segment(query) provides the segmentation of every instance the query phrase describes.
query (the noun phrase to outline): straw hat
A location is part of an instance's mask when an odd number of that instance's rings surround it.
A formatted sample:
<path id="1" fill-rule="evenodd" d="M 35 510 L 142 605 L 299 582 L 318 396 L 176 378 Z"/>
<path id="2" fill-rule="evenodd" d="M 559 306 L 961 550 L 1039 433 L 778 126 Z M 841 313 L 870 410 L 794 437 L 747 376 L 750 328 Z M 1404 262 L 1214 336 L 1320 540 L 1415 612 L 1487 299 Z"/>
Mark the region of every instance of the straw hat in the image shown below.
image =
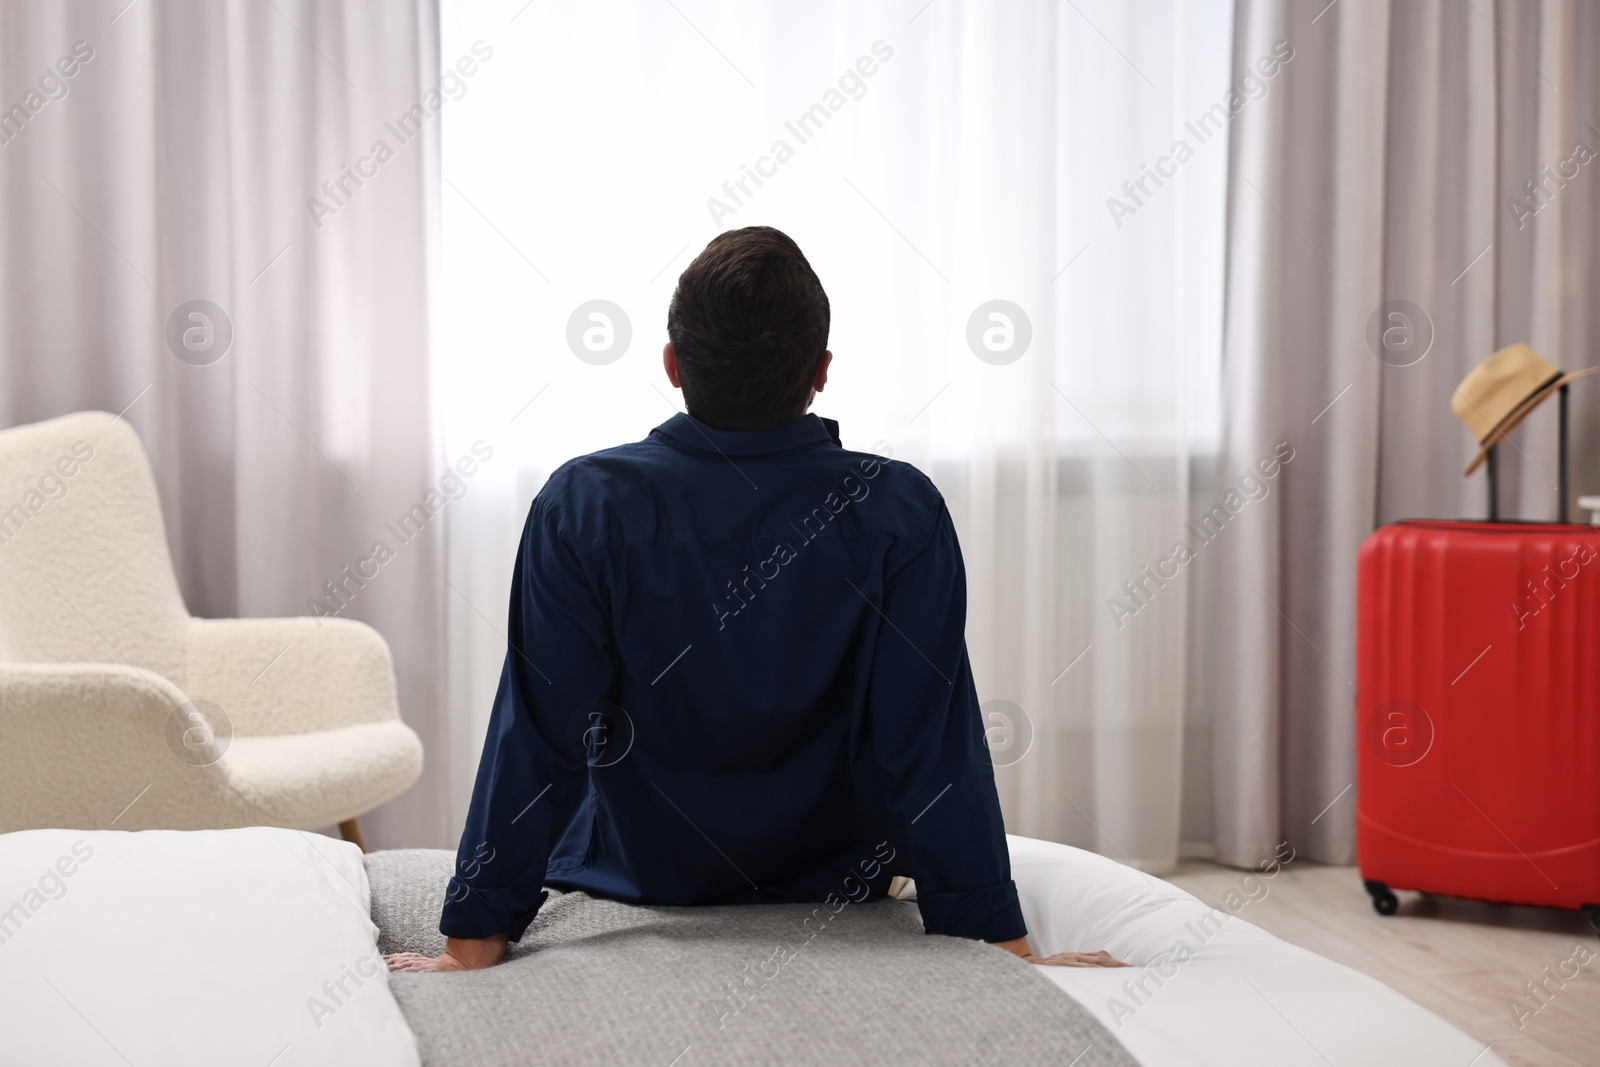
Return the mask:
<path id="1" fill-rule="evenodd" d="M 1452 412 L 1468 427 L 1481 448 L 1463 473 L 1469 476 L 1482 463 L 1491 447 L 1507 437 L 1534 408 L 1563 385 L 1596 372 L 1600 367 L 1592 367 L 1568 374 L 1543 359 L 1526 344 L 1519 342 L 1497 351 L 1472 370 L 1456 389 L 1451 401 Z"/>

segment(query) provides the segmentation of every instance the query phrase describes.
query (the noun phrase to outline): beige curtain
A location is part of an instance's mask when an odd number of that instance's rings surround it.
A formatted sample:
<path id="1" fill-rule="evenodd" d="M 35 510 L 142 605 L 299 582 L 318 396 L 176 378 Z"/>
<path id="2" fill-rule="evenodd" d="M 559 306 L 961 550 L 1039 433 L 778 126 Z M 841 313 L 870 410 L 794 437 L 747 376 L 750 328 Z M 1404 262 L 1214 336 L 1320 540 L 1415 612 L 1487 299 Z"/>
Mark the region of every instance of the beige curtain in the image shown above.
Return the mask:
<path id="1" fill-rule="evenodd" d="M 1210 760 L 1190 760 L 1187 796 L 1212 798 L 1187 808 L 1186 840 L 1212 840 L 1222 861 L 1251 866 L 1284 839 L 1309 858 L 1342 863 L 1354 860 L 1354 708 L 1355 560 L 1361 541 L 1377 524 L 1405 517 L 1482 517 L 1486 505 L 1482 473 L 1463 479 L 1473 442 L 1449 411 L 1450 392 L 1470 367 L 1503 345 L 1524 339 L 1553 362 L 1571 368 L 1595 363 L 1600 145 L 1600 10 L 1560 0 L 1533 3 L 1238 0 L 1235 63 L 1285 40 L 1297 55 L 1272 94 L 1235 120 L 1231 160 L 1224 377 L 1228 430 L 1220 461 L 1224 479 L 1281 440 L 1295 449 L 1265 524 L 1243 527 L 1208 558 L 1190 622 L 1202 647 L 1189 712 L 1192 738 L 1206 740 Z M 1546 519 L 1556 510 L 1554 404 L 1524 424 L 1502 460 L 1502 515 Z M 1592 457 L 1600 392 L 1574 386 L 1573 494 L 1600 489 L 1600 466 Z M 1368 345 L 1369 323 L 1398 309 L 1432 342 L 1401 352 Z"/>
<path id="2" fill-rule="evenodd" d="M 1483 516 L 1486 506 L 1484 475 L 1460 476 L 1475 449 L 1447 406 L 1450 391 L 1473 365 L 1498 347 L 1524 340 L 1554 364 L 1575 369 L 1600 363 L 1600 9 L 1585 2 L 1504 3 L 1478 6 L 1496 25 L 1461 4 L 1395 5 L 1390 76 L 1398 89 L 1389 105 L 1389 223 L 1383 242 L 1385 297 L 1407 297 L 1428 311 L 1435 333 L 1432 352 L 1415 366 L 1383 368 L 1382 442 L 1377 518 Z M 1557 510 L 1557 407 L 1552 401 L 1529 419 L 1500 457 L 1502 516 L 1549 521 Z M 1571 388 L 1572 495 L 1599 492 L 1600 386 L 1584 382 Z M 1569 516 L 1587 521 L 1570 500 Z"/>
<path id="3" fill-rule="evenodd" d="M 404 146 L 384 125 L 410 110 L 437 79 L 435 18 L 411 4 L 103 0 L 0 5 L 0 102 L 7 110 L 0 154 L 0 425 L 16 425 L 90 407 L 121 414 L 138 430 L 154 466 L 180 582 L 190 611 L 203 617 L 305 615 L 310 601 L 385 535 L 384 525 L 422 500 L 434 482 L 428 383 L 427 255 L 438 120 Z M 441 532 L 432 531 L 404 547 L 341 613 L 374 624 L 391 644 L 400 683 L 401 711 L 435 757 L 442 730 Z M 363 822 L 369 845 L 447 844 L 437 775 L 426 771 L 422 783 Z M 227 351 L 185 349 L 186 303 L 209 301 L 214 343 L 231 330 Z M 381 139 L 395 151 L 382 165 L 361 162 Z M 358 185 L 345 166 L 370 172 Z M 335 211 L 312 211 L 312 197 Z"/>

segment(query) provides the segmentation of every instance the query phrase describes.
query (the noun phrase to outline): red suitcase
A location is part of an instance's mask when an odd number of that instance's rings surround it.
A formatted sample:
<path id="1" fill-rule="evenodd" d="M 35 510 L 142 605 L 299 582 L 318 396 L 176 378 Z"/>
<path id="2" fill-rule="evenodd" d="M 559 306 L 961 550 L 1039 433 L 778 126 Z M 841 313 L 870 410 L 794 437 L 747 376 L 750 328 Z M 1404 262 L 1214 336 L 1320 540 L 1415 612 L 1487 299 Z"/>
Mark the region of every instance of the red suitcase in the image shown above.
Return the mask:
<path id="1" fill-rule="evenodd" d="M 1357 845 L 1359 869 L 1380 914 L 1394 913 L 1396 888 L 1507 903 L 1586 909 L 1600 925 L 1600 531 L 1590 526 L 1500 522 L 1405 521 L 1380 528 L 1363 543 L 1358 566 L 1357 703 L 1358 742 Z"/>
<path id="2" fill-rule="evenodd" d="M 1489 522 L 1408 521 L 1383 527 L 1366 539 L 1358 560 L 1357 687 L 1357 853 L 1360 872 L 1380 914 L 1394 914 L 1397 888 L 1502 902 L 1584 909 L 1600 930 L 1600 598 L 1600 528 L 1568 525 L 1568 389 L 1559 388 L 1558 523 L 1497 523 L 1497 444 L 1486 448 Z"/>

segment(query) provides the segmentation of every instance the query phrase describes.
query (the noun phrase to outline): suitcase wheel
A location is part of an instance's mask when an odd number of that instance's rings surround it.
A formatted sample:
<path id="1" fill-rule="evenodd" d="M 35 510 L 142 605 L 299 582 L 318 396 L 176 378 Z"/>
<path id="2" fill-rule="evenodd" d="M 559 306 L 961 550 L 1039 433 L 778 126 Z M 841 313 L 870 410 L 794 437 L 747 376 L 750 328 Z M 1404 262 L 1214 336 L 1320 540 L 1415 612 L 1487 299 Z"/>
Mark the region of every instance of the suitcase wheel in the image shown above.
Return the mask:
<path id="1" fill-rule="evenodd" d="M 1397 912 L 1399 900 L 1384 882 L 1366 880 L 1363 884 L 1373 900 L 1373 906 L 1380 915 L 1391 916 Z"/>

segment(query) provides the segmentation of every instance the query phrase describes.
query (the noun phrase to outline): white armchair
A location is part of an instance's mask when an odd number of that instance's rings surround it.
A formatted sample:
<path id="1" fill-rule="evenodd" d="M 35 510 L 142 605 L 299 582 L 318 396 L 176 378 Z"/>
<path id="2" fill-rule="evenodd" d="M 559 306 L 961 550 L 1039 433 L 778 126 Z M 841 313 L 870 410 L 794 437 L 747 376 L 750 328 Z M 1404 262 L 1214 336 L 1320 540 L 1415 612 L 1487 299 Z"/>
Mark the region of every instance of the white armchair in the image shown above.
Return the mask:
<path id="1" fill-rule="evenodd" d="M 138 438 L 125 422 L 102 412 L 85 412 L 0 432 L 0 832 L 32 828 L 196 829 L 268 824 L 309 829 L 339 824 L 346 838 L 361 842 L 355 819 L 408 788 L 420 774 L 423 750 L 416 734 L 399 720 L 392 663 L 384 639 L 363 623 L 333 618 L 211 620 L 190 617 L 177 588 L 151 471 Z"/>

